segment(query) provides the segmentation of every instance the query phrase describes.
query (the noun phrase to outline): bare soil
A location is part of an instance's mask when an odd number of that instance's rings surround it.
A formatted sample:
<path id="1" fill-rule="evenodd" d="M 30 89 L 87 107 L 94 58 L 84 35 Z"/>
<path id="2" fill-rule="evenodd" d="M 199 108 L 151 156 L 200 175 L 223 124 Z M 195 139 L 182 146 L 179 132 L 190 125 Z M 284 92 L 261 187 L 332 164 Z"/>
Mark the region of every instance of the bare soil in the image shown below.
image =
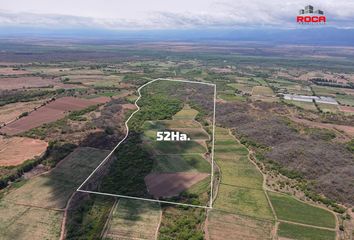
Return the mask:
<path id="1" fill-rule="evenodd" d="M 178 173 L 151 173 L 145 177 L 145 182 L 147 186 L 149 193 L 153 195 L 155 198 L 166 197 L 171 197 L 179 195 L 182 192 L 189 188 L 193 185 L 204 179 L 209 176 L 209 174 L 203 173 L 183 172 Z"/>
<path id="2" fill-rule="evenodd" d="M 11 122 L 21 115 L 22 113 L 31 111 L 36 107 L 40 106 L 44 101 L 34 101 L 30 102 L 20 102 L 16 103 L 8 104 L 2 107 L 0 107 L 0 125 Z"/>
<path id="3" fill-rule="evenodd" d="M 0 136 L 0 166 L 13 166 L 18 165 L 29 159 L 33 159 L 34 157 L 39 156 L 44 153 L 48 145 L 45 141 L 27 138 L 18 137 L 6 138 Z"/>
<path id="4" fill-rule="evenodd" d="M 2 78 L 0 76 L 0 90 L 9 90 L 16 89 L 42 87 L 48 87 L 54 83 L 50 81 L 51 80 L 40 78 L 42 77 L 30 77 Z"/>

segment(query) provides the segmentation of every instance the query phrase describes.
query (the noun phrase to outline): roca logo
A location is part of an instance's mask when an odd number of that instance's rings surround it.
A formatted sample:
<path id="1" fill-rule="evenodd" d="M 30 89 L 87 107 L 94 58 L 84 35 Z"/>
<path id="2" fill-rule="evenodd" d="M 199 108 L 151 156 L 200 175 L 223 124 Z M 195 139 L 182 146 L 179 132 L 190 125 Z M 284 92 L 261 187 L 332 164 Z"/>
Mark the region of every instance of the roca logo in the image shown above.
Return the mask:
<path id="1" fill-rule="evenodd" d="M 326 16 L 325 16 L 323 11 L 318 9 L 314 11 L 314 10 L 313 6 L 309 5 L 308 5 L 303 9 L 299 10 L 299 14 L 296 19 L 297 23 L 302 24 L 325 24 L 326 22 Z"/>

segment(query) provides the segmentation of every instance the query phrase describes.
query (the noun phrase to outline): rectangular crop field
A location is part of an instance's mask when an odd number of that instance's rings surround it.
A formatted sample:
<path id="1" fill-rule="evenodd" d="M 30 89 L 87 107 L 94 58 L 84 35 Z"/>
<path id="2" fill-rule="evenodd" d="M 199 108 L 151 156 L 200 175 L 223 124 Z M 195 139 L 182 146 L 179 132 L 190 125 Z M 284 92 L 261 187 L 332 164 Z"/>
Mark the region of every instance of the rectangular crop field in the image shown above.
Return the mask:
<path id="1" fill-rule="evenodd" d="M 327 230 L 308 227 L 293 224 L 287 223 L 280 223 L 278 231 L 278 236 L 282 238 L 290 239 L 303 240 L 334 240 L 335 238 L 335 233 L 336 232 Z"/>
<path id="2" fill-rule="evenodd" d="M 273 225 L 273 221 L 259 220 L 250 217 L 227 213 L 213 209 L 210 213 L 208 217 L 208 223 L 207 227 L 208 233 L 210 240 L 222 240 L 226 239 L 231 240 L 250 240 L 248 239 L 257 240 L 271 240 L 271 232 Z"/>
<path id="3" fill-rule="evenodd" d="M 335 227 L 335 219 L 334 215 L 330 212 L 324 209 L 310 205 L 295 199 L 295 198 L 282 194 L 271 192 L 269 192 L 269 196 L 276 213 L 279 219 L 289 221 L 318 226 L 322 227 L 333 228 Z"/>
<path id="4" fill-rule="evenodd" d="M 5 240 L 11 240 L 15 239 L 17 240 L 40 239 L 51 239 L 49 240 L 59 239 L 61 228 L 61 221 L 63 216 L 63 212 L 52 210 L 33 207 L 18 205 L 10 203 L 6 201 L 0 200 L 0 239 Z"/>
<path id="5" fill-rule="evenodd" d="M 155 239 L 155 234 L 156 234 L 160 219 L 161 211 L 159 204 L 155 203 L 137 200 L 120 199 L 115 207 L 112 217 L 108 224 L 108 228 L 105 235 L 106 238 L 114 240 L 143 239 Z"/>
<path id="6" fill-rule="evenodd" d="M 265 194 L 262 187 L 263 181 L 263 176 L 248 158 L 248 150 L 238 142 L 236 140 L 227 129 L 217 127 L 215 132 L 216 132 L 215 141 L 216 139 L 215 150 L 215 154 L 214 158 L 220 170 L 221 176 L 220 184 L 218 190 L 217 197 L 214 204 L 214 208 L 221 211 L 265 219 L 274 219 Z"/>

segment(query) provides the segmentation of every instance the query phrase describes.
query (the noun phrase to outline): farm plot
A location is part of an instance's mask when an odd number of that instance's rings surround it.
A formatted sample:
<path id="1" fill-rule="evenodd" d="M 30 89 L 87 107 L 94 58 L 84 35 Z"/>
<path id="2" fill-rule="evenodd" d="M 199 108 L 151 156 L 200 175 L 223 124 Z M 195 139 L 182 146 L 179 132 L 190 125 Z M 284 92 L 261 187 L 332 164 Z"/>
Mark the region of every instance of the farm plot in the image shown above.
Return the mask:
<path id="1" fill-rule="evenodd" d="M 257 83 L 251 82 L 246 84 L 238 83 L 227 84 L 227 85 L 236 90 L 242 91 L 242 93 L 246 93 L 250 94 L 252 93 L 252 89 L 254 85 L 258 85 Z M 254 83 L 255 84 L 252 84 L 250 83 Z"/>
<path id="2" fill-rule="evenodd" d="M 209 135 L 194 118 L 197 116 L 198 112 L 187 105 L 173 116 L 173 120 L 155 121 L 150 121 L 144 124 L 146 141 L 150 151 L 155 155 L 153 172 L 146 176 L 145 180 L 149 193 L 156 198 L 166 198 L 176 196 L 204 179 L 209 178 L 211 169 L 210 165 L 204 156 L 208 151 L 206 141 L 210 139 Z M 173 141 L 156 141 L 156 133 L 160 130 L 168 130 L 179 131 L 188 135 L 192 141 L 179 142 Z"/>
<path id="3" fill-rule="evenodd" d="M 130 131 L 128 137 L 117 149 L 115 153 L 120 160 L 112 163 L 112 168 L 103 181 L 102 186 L 95 191 L 130 197 L 138 197 L 148 199 L 157 199 L 175 202 L 188 201 L 183 194 L 191 188 L 208 178 L 210 187 L 211 168 L 210 143 L 211 137 L 201 123 L 194 119 L 199 113 L 196 108 L 204 110 L 212 106 L 213 102 L 203 103 L 207 106 L 191 107 L 194 102 L 189 102 L 189 93 L 200 89 L 185 87 L 181 90 L 173 83 L 161 81 L 163 84 L 156 82 L 141 89 L 141 97 L 137 103 L 140 108 L 130 119 L 128 123 Z M 210 118 L 207 113 L 203 112 L 203 116 L 199 116 L 205 124 L 210 124 Z M 181 95 L 172 97 L 167 95 L 168 91 L 177 92 Z M 162 139 L 158 139 L 158 131 L 164 134 Z M 171 131 L 175 137 L 167 137 L 166 133 L 172 136 Z M 177 90 L 167 89 L 176 86 Z M 178 138 L 183 134 L 184 139 Z M 211 100 L 215 96 L 211 94 Z M 87 189 L 85 184 L 83 188 Z"/>
<path id="4" fill-rule="evenodd" d="M 335 224 L 335 216 L 330 212 L 324 209 L 312 206 L 287 195 L 281 194 L 279 193 L 269 192 L 269 196 L 276 213 L 279 219 L 289 221 L 306 224 L 322 227 L 333 228 L 334 230 Z"/>
<path id="5" fill-rule="evenodd" d="M 11 77 L 3 78 L 5 77 L 0 77 L 0 90 L 11 90 L 15 89 L 32 88 L 40 88 L 53 86 L 56 82 L 52 81 L 48 79 L 44 79 L 40 77 L 25 77 L 21 76 L 19 77 Z"/>
<path id="6" fill-rule="evenodd" d="M 237 142 L 233 136 L 229 133 L 227 129 L 217 128 L 216 131 L 215 154 L 215 161 L 220 169 L 221 175 L 220 185 L 218 190 L 217 197 L 214 204 L 214 208 L 221 211 L 264 219 L 274 219 L 265 194 L 262 188 L 263 178 L 259 171 L 257 169 L 248 159 L 248 150 Z"/>
<path id="7" fill-rule="evenodd" d="M 291 239 L 298 240 L 334 240 L 336 235 L 334 231 L 327 230 L 308 227 L 293 224 L 287 223 L 280 223 L 278 231 L 278 235 L 280 240 L 287 240 Z"/>
<path id="8" fill-rule="evenodd" d="M 285 103 L 291 104 L 304 109 L 313 111 L 317 111 L 317 109 L 313 102 L 304 102 L 288 100 L 284 100 Z"/>
<path id="9" fill-rule="evenodd" d="M 14 120 L 22 114 L 34 110 L 35 108 L 40 106 L 44 101 L 33 101 L 29 102 L 21 102 L 8 104 L 4 106 L 0 107 L 0 126 L 6 123 L 8 123 Z"/>
<path id="10" fill-rule="evenodd" d="M 80 110 L 90 106 L 100 104 L 109 101 L 109 98 L 101 97 L 94 99 L 83 99 L 71 97 L 64 97 L 51 102 L 43 107 L 40 108 L 35 111 L 31 112 L 28 116 L 21 118 L 9 124 L 1 129 L 0 130 L 1 133 L 9 135 L 13 135 L 21 133 L 42 125 L 43 124 L 53 122 L 59 119 L 64 118 L 67 113 L 71 111 Z"/>
<path id="11" fill-rule="evenodd" d="M 0 166 L 15 166 L 20 164 L 27 160 L 32 159 L 39 156 L 46 151 L 48 144 L 45 142 L 40 140 L 27 138 L 17 137 L 7 138 L 0 136 Z"/>
<path id="12" fill-rule="evenodd" d="M 149 192 L 153 197 L 157 199 L 162 198 L 167 198 L 179 195 L 181 193 L 209 176 L 210 175 L 205 173 L 187 172 L 181 172 L 177 173 L 151 173 L 145 177 L 145 182 L 147 186 Z"/>
<path id="13" fill-rule="evenodd" d="M 8 67 L 4 68 L 0 68 L 0 75 L 18 75 L 29 74 L 30 72 L 25 70 L 12 68 Z"/>
<path id="14" fill-rule="evenodd" d="M 70 196 L 75 190 L 108 154 L 108 151 L 106 151 L 90 148 L 79 148 L 72 153 L 59 163 L 59 165 L 50 172 L 32 179 L 27 182 L 21 187 L 10 192 L 4 199 L 7 202 L 45 208 L 58 209 L 62 209 L 65 207 L 66 203 Z"/>
<path id="15" fill-rule="evenodd" d="M 245 216 L 242 216 L 219 211 L 217 210 L 212 210 L 208 218 L 207 227 L 208 234 L 210 240 L 222 240 L 226 239 L 233 240 L 247 240 L 251 239 L 256 240 L 261 240 L 272 239 L 271 232 L 273 225 L 272 221 L 259 220 Z"/>
<path id="16" fill-rule="evenodd" d="M 339 109 L 337 105 L 329 104 L 318 103 L 319 108 L 324 112 L 327 113 L 339 113 Z"/>
<path id="17" fill-rule="evenodd" d="M 271 102 L 277 101 L 277 99 L 274 94 L 272 89 L 268 87 L 264 86 L 254 86 L 252 90 L 252 96 L 251 98 L 256 101 L 260 101 Z"/>
<path id="18" fill-rule="evenodd" d="M 46 239 L 50 240 L 59 239 L 61 228 L 61 220 L 63 216 L 63 212 L 27 206 L 8 203 L 4 201 L 0 201 L 0 231 L 1 235 L 0 238 L 3 240 L 11 240 L 15 239 L 19 240 L 36 239 Z"/>
<path id="19" fill-rule="evenodd" d="M 141 239 L 155 239 L 156 234 L 159 224 L 160 220 L 161 210 L 159 204 L 145 201 L 123 199 L 119 199 L 113 211 L 113 213 L 107 224 L 107 229 L 105 232 L 104 237 L 108 239 L 116 240 Z"/>

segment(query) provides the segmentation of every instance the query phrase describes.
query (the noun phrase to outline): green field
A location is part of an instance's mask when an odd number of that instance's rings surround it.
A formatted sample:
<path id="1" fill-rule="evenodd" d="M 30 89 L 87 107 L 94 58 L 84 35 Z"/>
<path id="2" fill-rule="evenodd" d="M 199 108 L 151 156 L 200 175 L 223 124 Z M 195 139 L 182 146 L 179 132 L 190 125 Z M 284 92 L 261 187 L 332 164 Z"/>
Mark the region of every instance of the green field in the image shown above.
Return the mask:
<path id="1" fill-rule="evenodd" d="M 274 94 L 271 88 L 263 86 L 256 86 L 252 88 L 252 95 L 257 95 L 270 97 L 274 95 Z"/>
<path id="2" fill-rule="evenodd" d="M 336 98 L 336 100 L 340 103 L 344 105 L 354 106 L 354 95 L 337 95 Z"/>
<path id="3" fill-rule="evenodd" d="M 324 112 L 333 113 L 338 113 L 340 111 L 337 105 L 329 104 L 318 103 L 319 108 Z"/>
<path id="4" fill-rule="evenodd" d="M 292 224 L 286 223 L 280 223 L 278 231 L 278 236 L 290 239 L 299 240 L 334 240 L 335 238 L 335 233 L 336 232 L 327 230 L 319 229 Z"/>
<path id="5" fill-rule="evenodd" d="M 157 141 L 152 143 L 153 145 L 154 150 L 158 152 L 160 154 L 202 154 L 207 152 L 207 151 L 206 147 L 199 143 L 194 141 L 184 141 L 186 142 L 181 141 L 177 142 L 171 141 L 161 141 L 157 142 Z"/>
<path id="6" fill-rule="evenodd" d="M 150 202 L 137 200 L 119 199 L 115 207 L 111 218 L 108 223 L 104 236 L 105 239 L 155 239 L 155 235 L 159 224 L 161 211 L 158 203 L 154 203 Z"/>
<path id="7" fill-rule="evenodd" d="M 173 117 L 174 120 L 183 119 L 190 120 L 194 120 L 198 113 L 198 111 L 194 109 L 192 109 L 189 105 L 185 105 L 182 110 L 176 113 Z"/>
<path id="8" fill-rule="evenodd" d="M 155 172 L 197 172 L 210 173 L 211 169 L 210 164 L 204 159 L 202 155 L 196 154 L 192 155 L 164 155 L 156 156 L 156 157 L 153 170 Z"/>
<path id="9" fill-rule="evenodd" d="M 218 94 L 218 97 L 226 101 L 244 101 L 246 98 L 242 96 L 236 95 L 233 93 L 222 93 L 222 92 Z"/>
<path id="10" fill-rule="evenodd" d="M 246 84 L 237 83 L 227 84 L 229 86 L 236 90 L 236 89 L 242 91 L 244 93 L 249 93 L 249 95 L 252 91 L 252 89 L 254 85 L 258 85 L 257 83 L 251 82 L 247 84 Z M 253 83 L 255 84 L 250 84 Z"/>
<path id="11" fill-rule="evenodd" d="M 287 195 L 271 192 L 269 192 L 269 196 L 276 213 L 279 219 L 282 220 L 290 221 L 322 227 L 333 228 L 335 227 L 335 218 L 333 214 L 327 210 L 309 205 Z"/>
<path id="12" fill-rule="evenodd" d="M 316 85 L 312 86 L 313 91 L 319 96 L 336 96 L 337 93 L 343 94 L 344 92 L 341 88 L 329 87 L 323 86 L 319 86 Z"/>
<path id="13" fill-rule="evenodd" d="M 220 128 L 216 128 L 216 135 L 215 154 L 214 158 L 220 169 L 221 175 L 221 180 L 214 206 L 217 210 L 264 219 L 273 219 L 273 216 L 264 192 L 262 188 L 263 178 L 259 171 L 257 169 L 248 159 L 248 150 L 239 143 L 236 140 L 229 132 L 227 129 Z"/>

